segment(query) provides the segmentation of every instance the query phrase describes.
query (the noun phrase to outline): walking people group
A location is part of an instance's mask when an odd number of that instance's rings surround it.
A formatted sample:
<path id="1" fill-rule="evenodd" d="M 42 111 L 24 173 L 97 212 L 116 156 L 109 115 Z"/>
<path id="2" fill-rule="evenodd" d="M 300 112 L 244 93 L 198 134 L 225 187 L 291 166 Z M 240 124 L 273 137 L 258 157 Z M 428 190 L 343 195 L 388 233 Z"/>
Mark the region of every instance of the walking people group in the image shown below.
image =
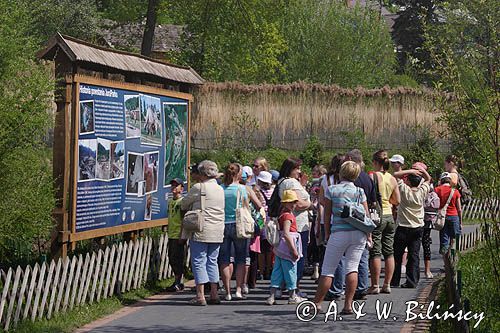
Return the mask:
<path id="1" fill-rule="evenodd" d="M 471 193 L 465 180 L 458 172 L 458 159 L 454 156 L 447 156 L 444 170 L 435 186 L 424 161 L 419 161 L 406 170 L 403 155 L 394 155 L 391 159 L 385 150 L 376 151 L 372 157 L 372 171 L 367 173 L 361 152 L 355 149 L 343 154 L 334 155 L 328 168 L 319 165 L 313 168 L 313 179 L 309 182 L 299 159 L 287 158 L 282 164 L 279 171 L 271 170 L 268 162 L 262 157 L 255 159 L 252 167 L 231 163 L 226 167 L 222 178 L 215 162 L 205 160 L 192 169 L 191 176 L 195 183 L 184 198 L 180 197 L 182 183 L 176 179 L 171 182 L 173 196 L 169 205 L 171 219 L 169 231 L 175 245 L 169 245 L 169 252 L 182 257 L 186 239 L 190 242 L 191 266 L 196 286 L 196 297 L 189 302 L 193 305 L 219 304 L 223 301 L 242 300 L 255 287 L 258 279 L 270 279 L 270 293 L 265 303 L 272 305 L 287 291 L 289 304 L 298 304 L 309 296 L 300 289 L 300 283 L 308 263 L 312 266 L 312 277 L 318 285 L 314 301 L 319 309 L 324 300 L 338 299 L 345 295 L 343 314 L 352 314 L 351 302 L 381 293 L 391 293 L 391 287 L 416 288 L 420 278 L 420 247 L 423 246 L 425 278 L 432 278 L 430 267 L 431 232 L 439 215 L 445 213 L 444 224 L 439 232 L 440 254 L 445 254 L 452 247 L 455 236 L 461 232 L 461 193 L 468 197 Z M 195 232 L 188 232 L 182 228 L 179 206 L 183 212 L 197 210 L 201 212 L 203 227 Z M 183 288 L 179 258 L 171 258 L 176 279 L 170 290 L 180 292 Z M 243 235 L 239 224 L 243 219 L 247 211 L 254 223 L 251 234 Z M 210 299 L 205 299 L 205 286 L 210 286 Z M 230 284 L 234 275 L 236 282 L 234 294 Z M 381 284 L 382 256 L 384 267 L 384 280 Z M 406 280 L 402 282 L 402 275 L 406 272 Z"/>

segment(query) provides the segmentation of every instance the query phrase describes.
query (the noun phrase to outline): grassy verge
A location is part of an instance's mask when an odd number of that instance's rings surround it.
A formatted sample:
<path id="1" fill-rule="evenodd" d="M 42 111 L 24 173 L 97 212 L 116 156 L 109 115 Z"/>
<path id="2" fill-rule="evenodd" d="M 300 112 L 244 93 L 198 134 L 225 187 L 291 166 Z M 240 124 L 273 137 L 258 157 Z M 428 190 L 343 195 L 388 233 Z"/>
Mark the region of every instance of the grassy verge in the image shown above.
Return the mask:
<path id="1" fill-rule="evenodd" d="M 498 283 L 493 268 L 493 262 L 499 258 L 493 258 L 490 249 L 484 245 L 460 256 L 458 269 L 462 271 L 462 299 L 470 302 L 470 310 L 474 313 L 479 313 L 484 312 L 484 318 L 480 323 L 478 327 L 474 329 L 475 322 L 473 319 L 468 323 L 472 333 L 479 333 L 500 332 L 500 295 Z M 445 321 L 441 320 L 435 324 L 432 332 L 453 332 L 451 321 Z M 441 288 L 438 301 L 442 309 L 449 309 L 446 299 L 446 293 L 443 282 L 443 287 Z"/>
<path id="2" fill-rule="evenodd" d="M 174 281 L 171 279 L 167 279 L 147 286 L 143 288 L 125 293 L 118 297 L 115 296 L 101 301 L 97 303 L 89 304 L 85 304 L 64 313 L 59 313 L 49 320 L 45 319 L 39 320 L 35 322 L 28 321 L 20 324 L 13 332 L 20 333 L 45 332 L 49 333 L 60 332 L 71 332 L 78 328 L 98 319 L 113 313 L 125 306 L 132 304 L 140 300 L 162 291 Z"/>

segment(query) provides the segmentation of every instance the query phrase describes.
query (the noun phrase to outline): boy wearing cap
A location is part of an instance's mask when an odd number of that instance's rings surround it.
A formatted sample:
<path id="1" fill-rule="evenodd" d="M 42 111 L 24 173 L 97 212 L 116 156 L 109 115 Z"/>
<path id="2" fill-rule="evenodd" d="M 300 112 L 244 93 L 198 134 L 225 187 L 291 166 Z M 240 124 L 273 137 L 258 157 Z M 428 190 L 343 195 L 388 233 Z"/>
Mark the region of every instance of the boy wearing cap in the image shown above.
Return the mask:
<path id="1" fill-rule="evenodd" d="M 170 181 L 171 189 L 172 199 L 168 201 L 168 251 L 169 261 L 175 276 L 175 282 L 167 290 L 176 292 L 184 290 L 183 280 L 185 248 L 185 240 L 181 239 L 182 229 L 181 205 L 183 188 L 183 180 L 176 178 Z"/>
<path id="2" fill-rule="evenodd" d="M 288 304 L 297 304 L 305 300 L 305 299 L 297 295 L 296 289 L 297 285 L 297 263 L 302 254 L 300 235 L 297 231 L 297 224 L 293 211 L 298 201 L 297 193 L 293 190 L 285 190 L 281 200 L 282 210 L 278 220 L 281 239 L 279 245 L 274 248 L 275 260 L 271 277 L 271 282 L 270 295 L 266 301 L 270 305 L 275 304 L 275 296 L 277 291 L 284 281 L 289 294 Z"/>
<path id="3" fill-rule="evenodd" d="M 440 199 L 440 205 L 439 209 L 442 209 L 450 198 L 449 204 L 447 208 L 444 228 L 440 230 L 440 254 L 445 254 L 454 243 L 455 236 L 461 234 L 462 224 L 462 214 L 460 197 L 461 196 L 459 191 L 452 187 L 452 174 L 447 172 L 443 172 L 440 177 L 440 186 L 436 187 L 435 191 Z"/>

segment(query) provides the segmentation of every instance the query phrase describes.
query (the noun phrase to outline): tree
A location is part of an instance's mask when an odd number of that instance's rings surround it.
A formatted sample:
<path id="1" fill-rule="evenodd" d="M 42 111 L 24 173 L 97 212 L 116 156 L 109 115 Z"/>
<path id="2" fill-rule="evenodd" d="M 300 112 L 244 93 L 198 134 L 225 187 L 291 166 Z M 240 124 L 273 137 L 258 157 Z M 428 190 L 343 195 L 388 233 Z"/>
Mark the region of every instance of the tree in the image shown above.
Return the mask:
<path id="1" fill-rule="evenodd" d="M 392 34 L 393 39 L 398 49 L 399 72 L 403 73 L 416 67 L 418 69 L 419 77 L 422 81 L 427 79 L 424 70 L 430 68 L 430 55 L 428 51 L 424 46 L 425 37 L 424 36 L 424 26 L 438 24 L 438 13 L 442 0 L 388 0 L 390 4 L 398 8 L 398 15 L 394 23 Z"/>
<path id="2" fill-rule="evenodd" d="M 54 85 L 50 78 L 50 70 L 45 66 L 38 64 L 34 61 L 34 54 L 38 47 L 39 40 L 29 36 L 34 23 L 31 20 L 29 7 L 18 1 L 0 0 L 0 64 L 0 182 L 2 186 L 2 195 L 0 199 L 0 266 L 19 263 L 30 259 L 35 250 L 46 240 L 52 227 L 52 212 L 54 205 L 52 174 L 48 151 L 44 139 L 52 119 L 48 111 L 52 102 Z"/>
<path id="3" fill-rule="evenodd" d="M 282 21 L 282 28 L 288 48 L 284 58 L 288 81 L 296 81 L 300 80 L 330 84 L 336 84 L 346 87 L 362 86 L 367 88 L 378 87 L 388 84 L 394 83 L 394 72 L 396 61 L 394 54 L 394 47 L 386 24 L 375 11 L 357 6 L 349 8 L 343 2 L 335 1 L 311 1 L 297 0 L 290 2 Z"/>
<path id="4" fill-rule="evenodd" d="M 443 102 L 440 106 L 442 113 L 442 120 L 448 128 L 447 136 L 451 140 L 454 152 L 465 160 L 465 169 L 461 171 L 469 177 L 469 182 L 475 190 L 475 196 L 490 199 L 483 209 L 492 214 L 482 221 L 484 229 L 493 230 L 493 237 L 486 237 L 486 247 L 490 254 L 489 259 L 493 268 L 497 296 L 500 290 L 500 259 L 498 255 L 500 247 L 500 223 L 498 213 L 490 204 L 500 199 L 500 95 L 499 91 L 500 39 L 498 27 L 500 19 L 500 11 L 496 0 L 455 0 L 444 3 L 442 14 L 442 24 L 428 27 L 426 34 L 426 46 L 432 57 L 435 67 L 432 73 L 437 78 L 436 87 L 442 91 L 452 93 L 452 98 Z M 485 331 L 494 331 L 496 322 L 492 319 L 481 325 Z"/>
<path id="5" fill-rule="evenodd" d="M 282 77 L 284 69 L 280 57 L 286 49 L 283 37 L 276 22 L 275 13 L 279 13 L 279 4 L 284 1 L 262 0 L 180 0 L 172 3 L 169 8 L 177 24 L 185 24 L 185 30 L 180 47 L 180 53 L 172 55 L 173 60 L 192 66 L 206 79 L 216 81 L 240 81 L 245 83 L 276 82 Z"/>
<path id="6" fill-rule="evenodd" d="M 150 56 L 152 52 L 153 46 L 154 36 L 157 18 L 157 13 L 159 5 L 160 0 L 149 0 L 148 3 L 145 28 L 141 48 L 141 54 L 146 56 Z"/>

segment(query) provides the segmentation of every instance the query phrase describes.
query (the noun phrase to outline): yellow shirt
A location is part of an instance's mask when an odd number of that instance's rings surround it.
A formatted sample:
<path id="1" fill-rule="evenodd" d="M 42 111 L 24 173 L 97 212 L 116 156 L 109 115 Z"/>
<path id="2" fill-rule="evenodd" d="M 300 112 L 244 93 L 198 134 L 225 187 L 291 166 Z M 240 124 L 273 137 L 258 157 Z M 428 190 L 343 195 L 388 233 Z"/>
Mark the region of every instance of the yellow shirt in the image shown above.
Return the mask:
<path id="1" fill-rule="evenodd" d="M 380 172 L 376 172 L 381 177 L 378 177 L 378 181 L 379 191 L 381 195 L 382 201 L 382 215 L 392 215 L 392 204 L 390 204 L 389 200 L 391 196 L 394 189 L 391 181 L 392 177 L 391 173 L 385 172 L 386 173 Z"/>

